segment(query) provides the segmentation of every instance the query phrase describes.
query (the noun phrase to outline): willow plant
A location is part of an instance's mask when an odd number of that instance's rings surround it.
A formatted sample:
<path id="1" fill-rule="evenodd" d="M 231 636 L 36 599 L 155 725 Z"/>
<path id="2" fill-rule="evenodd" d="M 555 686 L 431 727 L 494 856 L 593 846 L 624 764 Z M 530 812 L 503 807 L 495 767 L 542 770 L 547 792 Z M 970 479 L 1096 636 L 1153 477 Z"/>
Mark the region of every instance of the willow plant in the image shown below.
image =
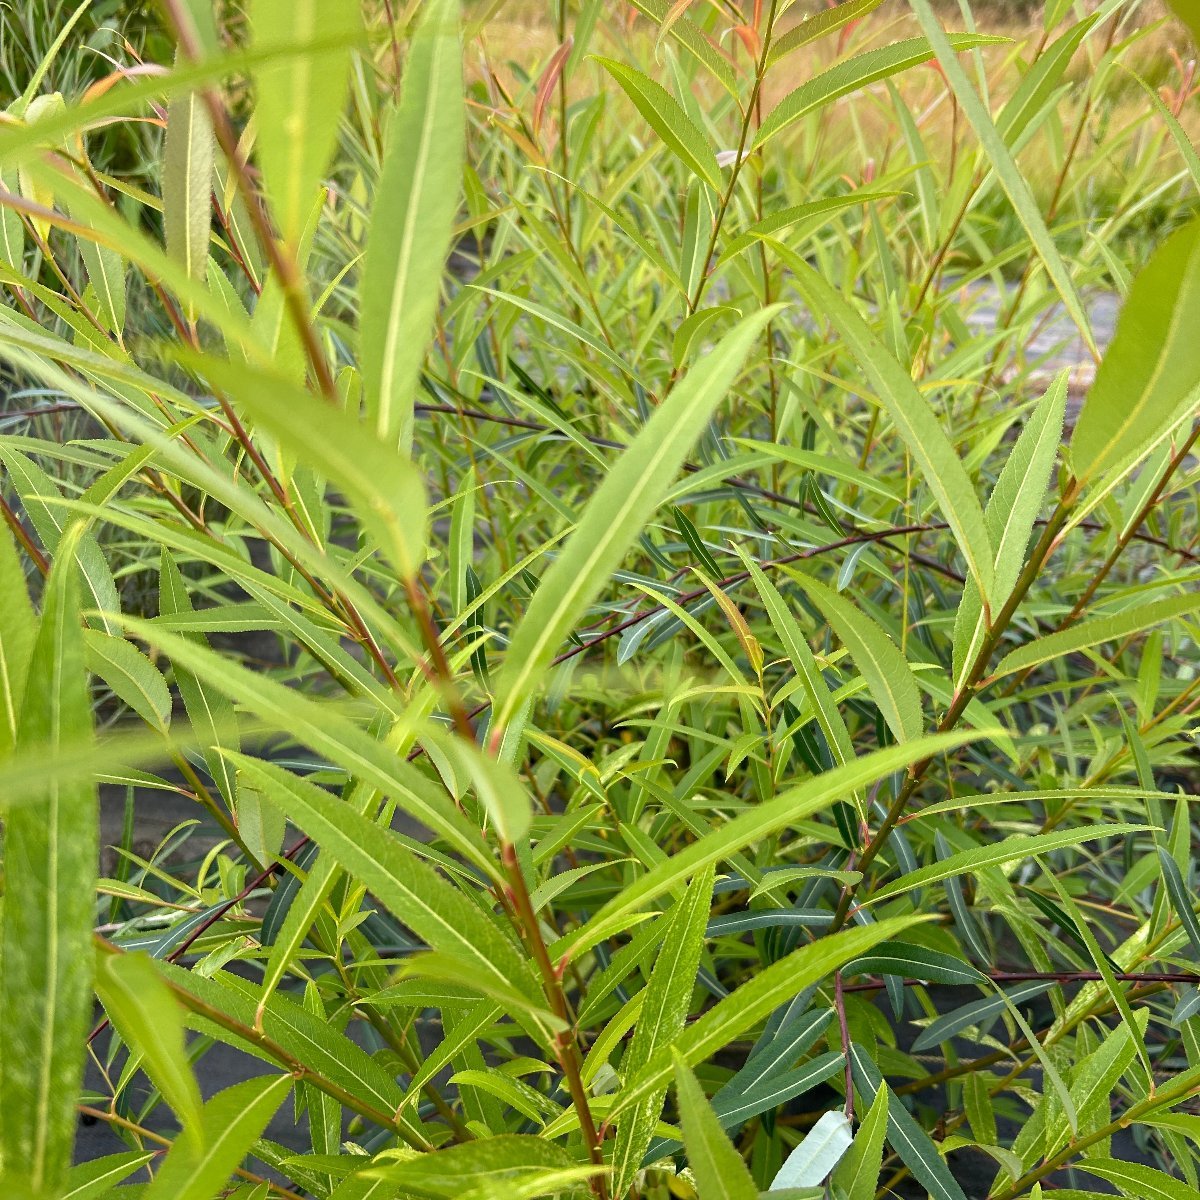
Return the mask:
<path id="1" fill-rule="evenodd" d="M 176 57 L 156 64 L 131 40 L 109 76 L 74 88 L 69 20 L 0 128 L 0 351 L 14 385 L 0 432 L 5 530 L 0 539 L 0 747 L 4 836 L 0 1050 L 0 1191 L 19 1198 L 521 1198 L 983 1197 L 1194 1196 L 1200 1160 L 1200 950 L 1189 805 L 1197 705 L 1197 311 L 1200 271 L 1193 77 L 1184 53 L 1150 80 L 1141 64 L 1181 36 L 1128 0 L 1052 4 L 1022 36 L 948 31 L 928 1 L 848 0 L 806 16 L 790 3 L 567 2 L 513 38 L 503 4 L 250 0 L 243 14 L 202 0 L 163 0 Z M 137 822 L 171 794 L 196 813 L 149 856 L 136 844 Z M 155 150 L 150 178 L 111 170 L 110 139 L 133 132 Z M 126 1149 L 86 1162 L 72 1151 L 79 1117 L 108 1124 Z M 262 1064 L 214 1094 L 205 1061 L 224 1044 Z M 126 795 L 126 823 L 98 878 L 100 802 Z M 1072 325 L 1077 363 L 1038 349 L 1045 322 Z M 1097 288 L 1122 299 L 1112 337 L 1092 329 Z"/>

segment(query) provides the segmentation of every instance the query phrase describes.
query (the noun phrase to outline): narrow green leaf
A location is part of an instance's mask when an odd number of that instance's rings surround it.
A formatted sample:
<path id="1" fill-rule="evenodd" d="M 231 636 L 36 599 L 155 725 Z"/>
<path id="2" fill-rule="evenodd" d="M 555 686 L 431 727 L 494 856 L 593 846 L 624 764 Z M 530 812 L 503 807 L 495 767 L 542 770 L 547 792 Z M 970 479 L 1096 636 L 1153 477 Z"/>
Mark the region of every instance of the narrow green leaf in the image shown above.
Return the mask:
<path id="1" fill-rule="evenodd" d="M 909 375 L 876 337 L 855 309 L 797 253 L 775 241 L 771 243 L 794 273 L 794 281 L 813 313 L 827 318 L 846 341 L 919 468 L 922 478 L 937 500 L 982 595 L 989 601 L 995 597 L 994 552 L 979 502 L 965 470 L 935 414 Z"/>
<path id="2" fill-rule="evenodd" d="M 51 778 L 37 803 L 20 804 L 5 813 L 5 902 L 0 920 L 0 1092 L 0 1143 L 6 1179 L 37 1194 L 60 1194 L 67 1180 L 75 1134 L 77 1095 L 82 1082 L 84 1037 L 90 1017 L 93 964 L 91 945 L 98 849 L 96 788 L 89 778 L 62 783 Z M 17 729 L 17 750 L 52 756 L 62 747 L 84 745 L 91 735 L 91 716 L 84 660 L 75 559 L 79 529 L 65 533 L 56 562 L 48 578 Z"/>
<path id="3" fill-rule="evenodd" d="M 236 811 L 237 789 L 234 773 L 219 752 L 222 747 L 237 750 L 240 745 L 234 708 L 231 699 L 197 677 L 185 664 L 172 659 L 174 677 L 192 727 L 200 741 L 209 775 L 232 810 Z M 164 546 L 160 562 L 159 585 L 159 616 L 173 616 L 192 611 L 192 606 L 183 577 L 175 561 Z M 179 635 L 182 642 L 207 647 L 207 640 L 201 632 Z"/>
<path id="4" fill-rule="evenodd" d="M 84 632 L 86 661 L 89 670 L 111 688 L 112 692 L 152 727 L 165 731 L 170 719 L 172 705 L 169 689 L 161 671 L 143 654 L 127 641 L 94 629 L 89 629 Z"/>
<path id="5" fill-rule="evenodd" d="M 860 20 L 879 7 L 883 0 L 845 0 L 835 6 L 806 15 L 804 19 L 773 41 L 768 54 L 768 67 L 792 51 L 837 31 L 853 21 Z"/>
<path id="6" fill-rule="evenodd" d="M 628 65 L 602 56 L 594 56 L 617 83 L 639 112 L 675 157 L 717 192 L 723 190 L 723 179 L 714 151 L 705 136 L 675 99 L 666 89 L 643 73 Z"/>
<path id="7" fill-rule="evenodd" d="M 347 44 L 311 53 L 295 61 L 265 60 L 256 73 L 256 150 L 262 170 L 264 184 L 279 231 L 286 242 L 293 245 L 299 237 L 323 173 L 332 153 L 348 91 L 349 41 L 362 26 L 361 5 L 355 0 L 253 0 L 250 10 L 255 45 L 266 48 L 298 38 L 309 40 L 319 33 L 344 35 Z"/>
<path id="8" fill-rule="evenodd" d="M 666 916 L 659 919 L 670 922 L 660 951 L 651 970 L 640 1015 L 628 1054 L 628 1061 L 636 1066 L 647 1061 L 655 1052 L 672 1044 L 683 1027 L 696 979 L 711 903 L 715 871 L 711 864 L 691 879 L 683 896 Z M 615 1194 L 623 1195 L 628 1192 L 650 1144 L 654 1129 L 661 1117 L 666 1090 L 665 1085 L 643 1099 L 619 1122 L 612 1160 Z"/>
<path id="9" fill-rule="evenodd" d="M 929 60 L 934 52 L 931 41 L 918 37 L 856 55 L 807 80 L 777 104 L 764 120 L 752 143 L 753 148 L 759 149 L 781 132 L 808 114 L 860 89 Z M 955 52 L 1001 42 L 1003 38 L 973 34 L 955 34 L 949 36 L 949 45 Z"/>
<path id="10" fill-rule="evenodd" d="M 953 35 L 947 35 L 928 0 L 912 0 L 913 10 L 964 113 L 971 124 L 991 166 L 1057 290 L 1065 309 L 1076 325 L 1088 350 L 1096 354 L 1096 347 L 1087 316 L 1072 278 L 1065 265 L 1027 180 L 1018 167 L 992 119 L 984 101 L 972 86 L 955 53 L 962 48 Z"/>
<path id="11" fill-rule="evenodd" d="M 208 357 L 179 356 L 223 392 L 302 461 L 345 491 L 362 521 L 406 580 L 414 577 L 425 558 L 426 492 L 420 475 L 403 453 L 379 440 L 352 415 L 324 403 L 280 375 Z"/>
<path id="12" fill-rule="evenodd" d="M 1070 461 L 1081 483 L 1135 462 L 1154 440 L 1200 402 L 1200 358 L 1195 353 L 1193 321 L 1200 299 L 1200 219 L 1194 219 L 1163 242 L 1136 278 L 1119 316 L 1116 331 L 1080 413 L 1070 445 Z"/>
<path id="13" fill-rule="evenodd" d="M 778 309 L 773 307 L 741 321 L 707 357 L 697 362 L 663 402 L 609 472 L 588 505 L 572 537 L 542 581 L 513 634 L 496 687 L 496 728 L 507 726 L 532 693 L 544 669 L 588 604 L 596 597 L 668 489 L 687 452 L 725 396 L 755 339 Z"/>
<path id="14" fill-rule="evenodd" d="M 1136 605 L 1111 615 L 1094 617 L 1059 632 L 1045 635 L 1012 651 L 1001 660 L 991 678 L 995 679 L 1052 661 L 1065 655 L 1131 636 L 1166 621 L 1192 615 L 1200 606 L 1200 593 L 1193 592 Z"/>
<path id="15" fill-rule="evenodd" d="M 877 1092 L 850 1148 L 835 1170 L 832 1181 L 835 1189 L 848 1200 L 874 1200 L 882 1167 L 882 1156 L 887 1128 L 888 1106 L 888 1089 L 880 1087 Z"/>
<path id="16" fill-rule="evenodd" d="M 202 1114 L 201 1148 L 197 1149 L 187 1139 L 177 1139 L 159 1167 L 154 1181 L 143 1195 L 143 1200 L 209 1200 L 223 1188 L 261 1134 L 291 1088 L 293 1081 L 289 1075 L 246 1080 L 220 1092 L 205 1104 Z"/>
<path id="17" fill-rule="evenodd" d="M 866 681 L 870 693 L 897 741 L 904 742 L 919 737 L 923 729 L 920 693 L 911 667 L 891 637 L 870 617 L 842 596 L 810 576 L 794 571 L 790 573 L 824 614 Z"/>
<path id="18" fill-rule="evenodd" d="M 37 633 L 37 620 L 29 598 L 24 570 L 7 525 L 0 529 L 0 605 L 5 617 L 0 623 L 0 756 L 7 757 L 16 743 L 21 699 L 24 692 L 29 663 Z"/>
<path id="19" fill-rule="evenodd" d="M 689 1067 L 701 1062 L 757 1024 L 808 986 L 827 978 L 845 962 L 868 951 L 871 946 L 923 920 L 919 917 L 900 917 L 843 930 L 806 945 L 767 966 L 688 1025 L 675 1040 L 674 1048 Z M 613 1118 L 670 1082 L 674 1069 L 674 1058 L 670 1047 L 660 1050 L 625 1085 L 609 1114 Z"/>
<path id="20" fill-rule="evenodd" d="M 211 229 L 211 198 L 215 153 L 215 140 L 210 116 L 200 92 L 188 91 L 172 99 L 168 105 L 163 170 L 163 222 L 167 251 L 191 279 L 203 284 L 207 274 L 208 248 Z"/>
<path id="21" fill-rule="evenodd" d="M 1105 837 L 1119 837 L 1147 830 L 1147 826 L 1122 823 L 1088 825 L 1078 829 L 1065 829 L 1046 834 L 1008 837 L 992 845 L 960 852 L 948 858 L 910 872 L 899 880 L 872 894 L 868 903 L 879 903 L 901 894 L 962 873 L 1004 864 Z"/>
<path id="22" fill-rule="evenodd" d="M 676 887 L 707 864 L 728 858 L 731 854 L 821 810 L 856 790 L 924 758 L 962 745 L 979 735 L 962 732 L 925 737 L 909 743 L 878 750 L 802 783 L 736 817 L 653 868 L 604 905 L 578 933 L 569 935 L 556 945 L 559 952 L 569 948 L 573 958 L 605 938 L 623 930 L 629 916 L 656 897 Z M 1111 826 L 1112 830 L 1141 827 Z"/>
<path id="23" fill-rule="evenodd" d="M 183 1010 L 166 986 L 150 959 L 146 955 L 102 953 L 97 958 L 96 990 L 109 1018 L 131 1051 L 141 1056 L 141 1066 L 180 1120 L 185 1136 L 191 1139 L 196 1150 L 201 1147 L 203 1122 L 200 1090 L 186 1053 Z"/>
<path id="24" fill-rule="evenodd" d="M 1067 395 L 1067 373 L 1063 371 L 1040 400 L 1013 447 L 985 509 L 985 521 L 995 552 L 995 596 L 1002 602 L 1008 598 L 1022 569 L 1032 530 L 1044 502 L 1046 489 L 1061 440 Z M 956 618 L 953 643 L 955 687 L 960 687 L 981 648 L 988 629 L 974 578 L 967 581 Z"/>
<path id="25" fill-rule="evenodd" d="M 685 1147 L 689 1164 L 696 1181 L 699 1200 L 758 1200 L 758 1189 L 744 1162 L 727 1137 L 693 1073 L 677 1053 L 674 1057 L 676 1086 Z"/>
<path id="26" fill-rule="evenodd" d="M 439 298 L 438 286 L 457 212 L 463 164 L 465 120 L 457 0 L 427 0 L 412 42 L 404 75 L 400 104 L 390 119 L 378 194 L 386 202 L 375 204 L 364 260 L 361 293 L 361 364 L 366 412 L 379 439 L 408 453 L 412 442 L 413 407 L 423 352 L 431 332 Z"/>
<path id="27" fill-rule="evenodd" d="M 62 1200 L 99 1200 L 110 1195 L 110 1190 L 157 1156 L 153 1151 L 131 1151 L 108 1155 L 74 1166 L 70 1171 Z"/>
<path id="28" fill-rule="evenodd" d="M 934 1200 L 966 1200 L 965 1195 L 930 1138 L 888 1087 L 875 1064 L 860 1045 L 851 1043 L 850 1054 L 855 1086 L 865 1099 L 870 1098 L 873 1108 L 878 1093 L 883 1090 L 888 1096 L 886 1107 L 888 1143 Z"/>
<path id="29" fill-rule="evenodd" d="M 1184 1181 L 1176 1179 L 1148 1165 L 1111 1159 L 1093 1158 L 1082 1158 L 1074 1165 L 1085 1172 L 1096 1176 L 1118 1186 L 1124 1195 L 1144 1200 L 1193 1200 L 1195 1190 Z"/>
<path id="30" fill-rule="evenodd" d="M 517 952 L 512 942 L 469 900 L 391 836 L 389 832 L 324 790 L 275 765 L 239 754 L 228 755 L 241 774 L 257 783 L 263 796 L 282 811 L 343 867 L 368 887 L 391 912 L 435 949 L 472 965 L 481 983 L 491 977 L 495 984 L 518 991 L 539 1006 L 545 1002 L 531 966 Z"/>

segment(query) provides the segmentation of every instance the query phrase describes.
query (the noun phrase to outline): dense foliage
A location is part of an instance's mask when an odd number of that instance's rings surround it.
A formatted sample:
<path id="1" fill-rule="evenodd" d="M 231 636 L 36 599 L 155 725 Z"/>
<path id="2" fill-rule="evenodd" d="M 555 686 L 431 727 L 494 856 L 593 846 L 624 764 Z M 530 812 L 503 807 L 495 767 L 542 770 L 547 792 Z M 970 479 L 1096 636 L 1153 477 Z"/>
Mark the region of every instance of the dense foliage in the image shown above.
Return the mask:
<path id="1" fill-rule="evenodd" d="M 1186 30 L 1133 0 L 1053 1 L 1029 18 L 857 0 L 807 11 L 784 0 L 464 5 L 454 0 L 164 0 L 162 22 L 144 5 L 29 3 L 3 14 L 8 109 L 0 134 L 0 352 L 9 389 L 0 418 L 0 782 L 5 881 L 0 933 L 0 1193 L 7 1198 L 486 1198 L 1025 1197 L 1190 1197 L 1200 1184 L 1200 937 L 1189 801 L 1196 774 L 1200 235 L 1194 72 Z M 112 1152 L 91 1158 L 75 1144 L 80 1118 L 112 1130 Z"/>

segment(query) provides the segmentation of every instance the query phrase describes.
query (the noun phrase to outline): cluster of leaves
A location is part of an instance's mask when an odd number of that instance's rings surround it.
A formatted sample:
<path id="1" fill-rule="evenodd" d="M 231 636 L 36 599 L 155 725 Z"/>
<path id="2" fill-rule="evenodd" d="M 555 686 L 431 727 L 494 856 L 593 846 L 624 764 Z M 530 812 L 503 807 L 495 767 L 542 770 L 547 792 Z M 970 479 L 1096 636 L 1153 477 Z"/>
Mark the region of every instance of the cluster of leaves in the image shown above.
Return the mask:
<path id="1" fill-rule="evenodd" d="M 1132 50 L 1162 30 L 1119 0 L 1086 14 L 1058 0 L 1024 42 L 946 29 L 927 0 L 911 0 L 916 30 L 874 0 L 848 0 L 803 19 L 788 3 L 559 2 L 544 62 L 496 63 L 486 48 L 498 8 L 327 0 L 252 0 L 243 16 L 201 0 L 164 0 L 175 65 L 129 62 L 77 92 L 53 90 L 64 33 L 0 128 L 0 356 L 26 389 L 6 403 L 0 548 L 0 720 L 5 886 L 0 928 L 0 1187 L 7 1198 L 508 1198 L 1017 1197 L 1193 1196 L 1200 1180 L 1200 947 L 1188 806 L 1200 673 L 1196 672 L 1200 221 L 1187 219 L 1200 170 L 1188 133 L 1189 69 L 1115 123 L 1108 97 Z M 154 146 L 154 189 L 102 168 L 100 146 L 130 124 Z M 1088 371 L 1052 367 L 1027 346 L 1055 312 L 1075 324 Z M 197 811 L 150 856 L 134 847 L 137 817 L 171 794 Z M 1146 264 L 1122 259 L 1120 235 L 1153 202 L 1174 226 Z M 100 796 L 130 796 L 113 873 L 97 878 Z M 72 1165 L 79 1113 L 109 1125 L 128 1149 Z M 243 1080 L 207 1096 L 205 1058 L 227 1046 L 260 1060 Z M 1086 299 L 1097 285 L 1121 294 L 1123 315 L 1102 355 Z M 1098 199 L 1090 174 L 1129 154 L 1128 194 Z M 1031 162 L 1055 177 L 1048 200 L 1029 185 Z"/>

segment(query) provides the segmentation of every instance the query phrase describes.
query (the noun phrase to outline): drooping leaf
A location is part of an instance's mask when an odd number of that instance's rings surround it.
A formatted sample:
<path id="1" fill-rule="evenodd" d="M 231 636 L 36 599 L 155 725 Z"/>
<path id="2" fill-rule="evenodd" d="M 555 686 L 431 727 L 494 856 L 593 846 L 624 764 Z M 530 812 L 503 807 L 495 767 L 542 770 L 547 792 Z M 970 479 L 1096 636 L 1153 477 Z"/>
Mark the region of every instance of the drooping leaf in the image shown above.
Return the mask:
<path id="1" fill-rule="evenodd" d="M 131 1050 L 140 1056 L 142 1067 L 174 1112 L 195 1149 L 201 1147 L 203 1126 L 202 1102 L 198 1084 L 185 1051 L 183 1010 L 167 988 L 148 957 L 143 955 L 103 953 L 97 959 L 96 991 L 112 1023 Z"/>

